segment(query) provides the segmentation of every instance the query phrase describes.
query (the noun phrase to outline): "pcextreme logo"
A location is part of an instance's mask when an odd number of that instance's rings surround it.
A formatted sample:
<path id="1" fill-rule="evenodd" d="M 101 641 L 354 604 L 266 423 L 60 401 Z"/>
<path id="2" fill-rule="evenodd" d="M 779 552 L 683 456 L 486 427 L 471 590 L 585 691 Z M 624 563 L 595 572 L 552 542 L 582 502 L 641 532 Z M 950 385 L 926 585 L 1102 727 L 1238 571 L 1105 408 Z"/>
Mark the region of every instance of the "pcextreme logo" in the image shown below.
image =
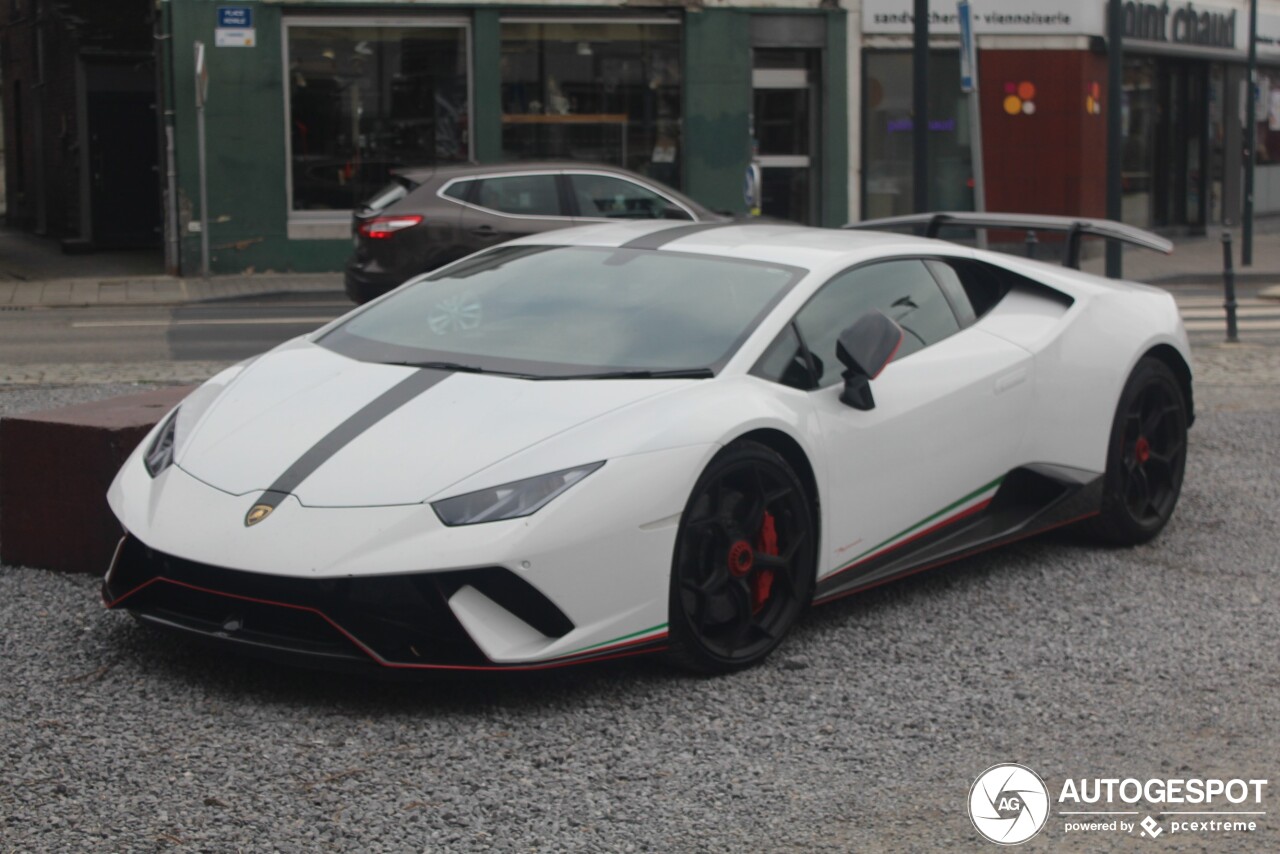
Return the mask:
<path id="1" fill-rule="evenodd" d="M 1057 797 L 1056 824 L 1060 823 L 1064 835 L 1116 834 L 1131 835 L 1148 841 L 1190 834 L 1200 837 L 1231 837 L 1256 831 L 1266 814 L 1264 796 L 1269 783 L 1267 779 L 1185 777 L 1140 779 L 1135 777 L 1067 778 L 1063 781 Z M 975 781 L 969 792 L 968 810 L 973 825 L 984 838 L 1001 845 L 1016 845 L 1035 837 L 1050 821 L 1050 793 L 1040 775 L 1025 766 L 1006 762 L 987 769 Z"/>

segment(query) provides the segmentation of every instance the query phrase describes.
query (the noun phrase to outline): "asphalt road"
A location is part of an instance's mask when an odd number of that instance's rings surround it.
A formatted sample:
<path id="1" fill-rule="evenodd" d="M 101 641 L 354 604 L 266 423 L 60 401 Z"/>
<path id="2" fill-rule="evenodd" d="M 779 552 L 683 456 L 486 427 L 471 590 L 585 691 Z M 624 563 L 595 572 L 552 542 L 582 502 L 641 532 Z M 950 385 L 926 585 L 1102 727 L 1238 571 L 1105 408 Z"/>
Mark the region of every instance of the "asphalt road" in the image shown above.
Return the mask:
<path id="1" fill-rule="evenodd" d="M 641 659 L 525 677 L 388 685 L 286 669 L 213 653 L 151 634 L 97 603 L 97 578 L 0 568 L 0 851 L 639 851 L 998 851 L 978 837 L 965 812 L 970 784 L 990 764 L 1015 761 L 1037 770 L 1055 794 L 1067 778 L 1268 778 L 1258 831 L 1225 837 L 1166 832 L 1155 842 L 1135 834 L 1066 834 L 1060 806 L 1025 851 L 1280 851 L 1280 568 L 1274 525 L 1280 514 L 1280 362 L 1273 349 L 1246 347 L 1197 351 L 1199 421 L 1192 432 L 1184 497 L 1168 530 L 1149 546 L 1116 550 L 1084 545 L 1065 533 L 1034 539 L 814 610 L 764 667 L 721 679 L 694 678 Z M 107 386 L 0 388 L 0 415 L 126 390 Z"/>
<path id="2" fill-rule="evenodd" d="M 219 300 L 174 307 L 113 307 L 0 310 L 0 365 L 89 362 L 124 363 L 172 361 L 235 361 L 260 353 L 287 339 L 306 333 L 354 307 L 342 296 L 282 295 L 277 297 Z"/>

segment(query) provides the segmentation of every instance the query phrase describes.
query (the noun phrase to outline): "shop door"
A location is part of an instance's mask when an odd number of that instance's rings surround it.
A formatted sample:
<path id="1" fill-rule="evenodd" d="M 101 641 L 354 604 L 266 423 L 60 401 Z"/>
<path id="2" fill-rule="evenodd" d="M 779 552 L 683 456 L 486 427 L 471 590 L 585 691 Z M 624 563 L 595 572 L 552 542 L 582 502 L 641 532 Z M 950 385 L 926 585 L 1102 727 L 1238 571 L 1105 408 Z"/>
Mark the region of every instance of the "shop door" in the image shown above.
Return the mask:
<path id="1" fill-rule="evenodd" d="M 1168 62 L 1160 70 L 1160 120 L 1157 132 L 1155 214 L 1155 224 L 1165 226 L 1184 226 L 1193 231 L 1202 231 L 1205 225 L 1208 206 L 1210 160 L 1209 156 L 1208 67 L 1204 63 Z"/>
<path id="2" fill-rule="evenodd" d="M 820 97 L 818 74 L 820 50 L 805 48 L 759 48 L 754 51 L 752 133 L 755 160 L 761 168 L 761 214 L 804 224 L 816 224 L 818 220 L 820 179 L 818 150 Z"/>
<path id="3" fill-rule="evenodd" d="M 86 112 L 89 147 L 91 231 L 93 245 L 102 248 L 135 248 L 157 246 L 161 243 L 160 181 L 153 67 L 149 65 L 103 64 L 86 65 Z"/>

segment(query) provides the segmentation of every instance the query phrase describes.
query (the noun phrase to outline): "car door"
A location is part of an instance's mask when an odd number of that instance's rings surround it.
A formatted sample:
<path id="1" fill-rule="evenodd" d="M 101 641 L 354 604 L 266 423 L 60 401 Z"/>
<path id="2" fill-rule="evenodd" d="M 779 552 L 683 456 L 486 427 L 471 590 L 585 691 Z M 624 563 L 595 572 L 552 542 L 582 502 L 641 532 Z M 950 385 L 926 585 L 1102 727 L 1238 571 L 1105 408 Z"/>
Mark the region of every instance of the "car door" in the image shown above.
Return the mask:
<path id="1" fill-rule="evenodd" d="M 565 210 L 557 172 L 522 172 L 487 175 L 471 179 L 465 188 L 464 207 L 459 229 L 472 252 L 519 237 L 571 226 L 573 222 Z"/>
<path id="2" fill-rule="evenodd" d="M 650 219 L 695 220 L 695 216 L 687 207 L 653 187 L 616 175 L 592 171 L 573 172 L 565 172 L 570 194 L 574 204 L 576 221 L 583 222 L 622 219 Z"/>
<path id="3" fill-rule="evenodd" d="M 1031 353 L 980 329 L 961 289 L 945 289 L 929 266 L 943 262 L 903 258 L 859 266 L 832 277 L 797 315 L 794 325 L 812 354 L 818 386 L 811 394 L 827 459 L 824 493 L 824 551 L 819 566 L 820 593 L 830 590 L 838 573 L 840 584 L 874 581 L 878 558 L 978 511 L 989 501 L 1004 474 L 1014 466 L 1031 394 Z M 840 402 L 843 368 L 836 358 L 836 337 L 872 308 L 884 312 L 904 329 L 904 339 L 895 358 L 872 383 L 875 407 L 864 412 Z"/>

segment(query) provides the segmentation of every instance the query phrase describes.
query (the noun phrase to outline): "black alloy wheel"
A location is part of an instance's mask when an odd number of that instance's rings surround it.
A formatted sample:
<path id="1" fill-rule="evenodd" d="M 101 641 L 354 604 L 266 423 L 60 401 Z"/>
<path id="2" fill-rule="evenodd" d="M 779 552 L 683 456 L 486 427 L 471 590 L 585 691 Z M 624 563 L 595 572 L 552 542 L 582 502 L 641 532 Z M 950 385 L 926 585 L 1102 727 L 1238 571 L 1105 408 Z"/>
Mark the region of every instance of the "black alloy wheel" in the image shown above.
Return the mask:
<path id="1" fill-rule="evenodd" d="M 1092 532 L 1105 541 L 1121 545 L 1133 545 L 1149 541 L 1161 531 L 1171 517 L 1180 494 L 1185 469 L 1187 445 L 1187 404 L 1181 388 L 1168 365 L 1148 356 L 1137 364 L 1122 393 L 1112 429 L 1108 451 L 1104 497 L 1100 515 L 1089 523 Z"/>
<path id="2" fill-rule="evenodd" d="M 696 484 L 681 519 L 673 561 L 670 600 L 669 656 L 683 666 L 705 673 L 727 672 L 751 666 L 763 660 L 779 643 L 812 600 L 815 578 L 816 531 L 809 496 L 796 474 L 779 454 L 757 443 L 743 442 L 727 447 L 716 456 Z"/>

